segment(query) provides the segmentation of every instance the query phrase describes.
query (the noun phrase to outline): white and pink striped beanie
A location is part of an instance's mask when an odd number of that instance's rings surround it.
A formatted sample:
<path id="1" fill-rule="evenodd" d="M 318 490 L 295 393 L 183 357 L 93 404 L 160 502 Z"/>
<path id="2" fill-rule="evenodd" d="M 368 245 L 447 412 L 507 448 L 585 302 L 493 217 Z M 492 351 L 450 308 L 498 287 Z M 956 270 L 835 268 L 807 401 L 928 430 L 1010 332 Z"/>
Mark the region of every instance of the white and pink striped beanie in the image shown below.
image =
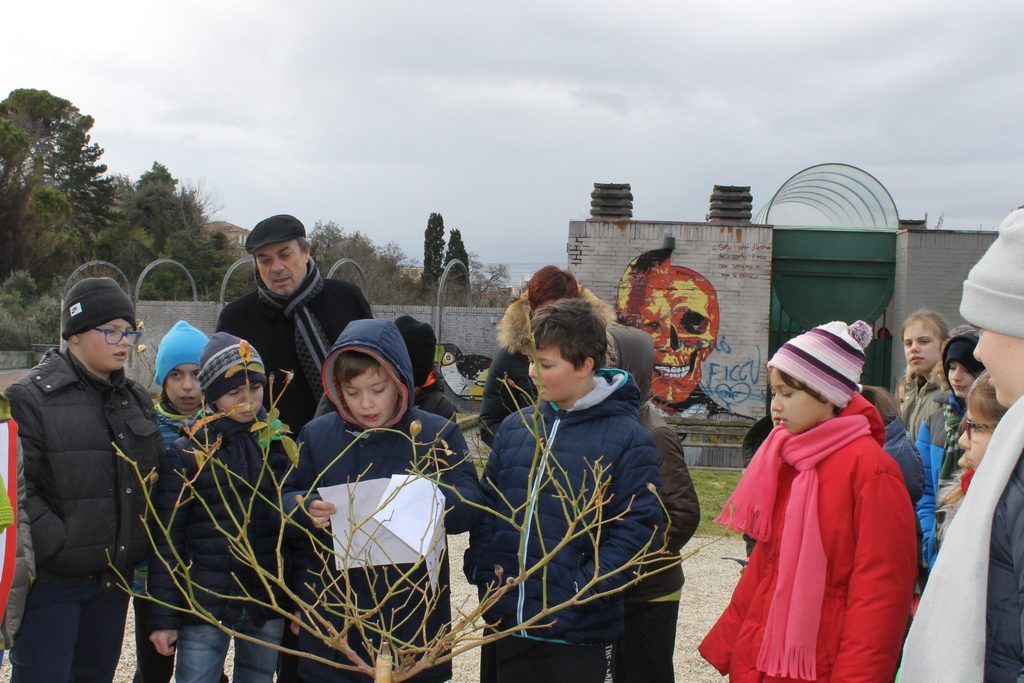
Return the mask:
<path id="1" fill-rule="evenodd" d="M 819 394 L 829 402 L 841 408 L 846 407 L 853 393 L 859 390 L 858 384 L 865 361 L 864 349 L 868 346 L 873 336 L 872 329 L 867 323 L 859 320 L 850 325 L 840 321 L 831 322 L 817 327 L 788 341 L 779 349 L 768 363 L 768 367 L 780 370 Z"/>

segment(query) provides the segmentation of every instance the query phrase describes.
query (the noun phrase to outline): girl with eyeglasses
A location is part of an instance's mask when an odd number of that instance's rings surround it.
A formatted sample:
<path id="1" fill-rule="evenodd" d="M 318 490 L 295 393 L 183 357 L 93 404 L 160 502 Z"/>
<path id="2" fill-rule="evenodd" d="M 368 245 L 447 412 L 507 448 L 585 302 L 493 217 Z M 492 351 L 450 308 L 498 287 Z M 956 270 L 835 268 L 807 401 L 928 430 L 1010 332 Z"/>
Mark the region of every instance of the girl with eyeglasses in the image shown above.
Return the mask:
<path id="1" fill-rule="evenodd" d="M 936 513 L 936 527 L 937 545 L 941 546 L 943 536 L 965 496 L 975 472 L 986 452 L 992 433 L 1007 409 L 997 402 L 995 389 L 987 372 L 983 372 L 972 385 L 967 396 L 967 410 L 960 429 L 959 444 L 965 452 L 957 464 L 964 470 L 958 479 L 940 491 L 941 506 Z"/>

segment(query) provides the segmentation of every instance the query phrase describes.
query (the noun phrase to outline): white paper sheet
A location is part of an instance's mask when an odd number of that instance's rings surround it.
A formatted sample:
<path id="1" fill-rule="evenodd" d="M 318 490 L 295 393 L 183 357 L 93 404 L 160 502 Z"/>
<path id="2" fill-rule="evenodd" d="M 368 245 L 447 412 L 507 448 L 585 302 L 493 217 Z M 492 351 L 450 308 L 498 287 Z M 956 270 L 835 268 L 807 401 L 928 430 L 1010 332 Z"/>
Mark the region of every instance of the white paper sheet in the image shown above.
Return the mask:
<path id="1" fill-rule="evenodd" d="M 445 537 L 443 524 L 444 496 L 433 482 L 413 475 L 395 475 L 388 479 L 376 479 L 347 484 L 319 487 L 318 492 L 322 499 L 335 505 L 337 512 L 330 517 L 337 568 L 343 570 L 368 566 L 415 563 L 423 558 L 433 590 L 437 589 L 439 565 Z"/>

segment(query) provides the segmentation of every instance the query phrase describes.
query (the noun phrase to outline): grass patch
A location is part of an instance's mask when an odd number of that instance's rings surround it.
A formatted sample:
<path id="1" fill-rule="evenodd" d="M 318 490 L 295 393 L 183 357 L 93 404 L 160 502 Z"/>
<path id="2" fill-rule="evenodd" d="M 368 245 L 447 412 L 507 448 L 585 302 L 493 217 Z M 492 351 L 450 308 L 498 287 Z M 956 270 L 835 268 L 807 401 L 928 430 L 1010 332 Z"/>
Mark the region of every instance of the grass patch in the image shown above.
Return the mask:
<path id="1" fill-rule="evenodd" d="M 741 473 L 737 470 L 723 470 L 691 468 L 690 472 L 700 502 L 701 512 L 701 521 L 695 535 L 712 536 L 718 536 L 735 533 L 722 526 L 711 523 L 721 510 L 738 483 Z"/>

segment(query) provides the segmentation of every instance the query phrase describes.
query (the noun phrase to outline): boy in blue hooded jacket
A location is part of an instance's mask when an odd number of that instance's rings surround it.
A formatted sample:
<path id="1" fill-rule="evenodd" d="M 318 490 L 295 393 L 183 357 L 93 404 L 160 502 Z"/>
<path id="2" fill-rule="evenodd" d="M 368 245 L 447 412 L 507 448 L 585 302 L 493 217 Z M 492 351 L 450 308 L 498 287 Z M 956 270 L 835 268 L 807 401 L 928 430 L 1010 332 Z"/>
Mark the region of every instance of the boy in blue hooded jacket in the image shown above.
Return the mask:
<path id="1" fill-rule="evenodd" d="M 315 530 L 328 530 L 335 506 L 319 498 L 318 487 L 363 482 L 426 471 L 438 479 L 445 499 L 444 527 L 447 533 L 465 533 L 476 521 L 482 496 L 474 467 L 467 457 L 467 446 L 458 424 L 414 407 L 413 366 L 400 331 L 392 321 L 366 319 L 351 322 L 341 334 L 324 362 L 322 377 L 324 392 L 335 410 L 308 423 L 298 437 L 301 446 L 299 467 L 285 483 L 285 506 L 306 505 L 306 511 L 292 517 Z M 348 569 L 341 578 L 332 558 L 323 558 L 306 536 L 295 545 L 300 567 L 295 589 L 311 604 L 329 581 L 335 582 L 327 595 L 345 590 L 349 606 L 335 605 L 334 614 L 320 613 L 337 628 L 343 626 L 338 611 L 362 610 L 367 623 L 349 628 L 348 644 L 365 662 L 373 662 L 361 637 L 365 634 L 376 648 L 383 632 L 385 641 L 423 645 L 447 627 L 451 617 L 448 562 L 446 556 L 441 563 L 436 592 L 417 593 L 429 586 L 427 567 L 401 564 Z M 301 658 L 298 675 L 306 683 L 371 681 L 364 675 Z M 341 664 L 353 663 L 339 650 L 329 648 L 318 638 L 304 629 L 299 632 L 298 649 Z M 446 682 L 452 676 L 451 662 L 427 668 L 410 680 L 422 683 Z M 322 545 L 332 547 L 329 533 L 323 531 Z M 411 433 L 415 439 L 415 452 L 406 435 Z M 434 445 L 438 462 L 428 454 Z"/>
<path id="2" fill-rule="evenodd" d="M 506 417 L 498 431 L 482 480 L 486 506 L 515 521 L 515 525 L 496 515 L 487 515 L 471 534 L 465 565 L 467 577 L 484 591 L 534 568 L 567 537 L 573 536 L 542 568 L 499 598 L 486 616 L 496 630 L 515 629 L 553 606 L 577 602 L 537 621 L 535 626 L 496 642 L 497 683 L 544 682 L 603 683 L 609 664 L 609 645 L 622 636 L 624 613 L 621 588 L 638 574 L 634 557 L 648 546 L 653 553 L 661 546 L 663 509 L 653 489 L 660 484 L 654 440 L 638 421 L 639 389 L 626 371 L 604 367 L 607 347 L 605 324 L 585 300 L 565 299 L 539 309 L 531 322 L 537 351 L 529 370 L 540 394 L 540 405 Z M 604 520 L 598 529 L 581 534 L 569 501 L 585 499 L 606 484 L 599 512 L 589 513 L 584 521 Z M 603 470 L 601 483 L 594 480 L 597 470 Z"/>

